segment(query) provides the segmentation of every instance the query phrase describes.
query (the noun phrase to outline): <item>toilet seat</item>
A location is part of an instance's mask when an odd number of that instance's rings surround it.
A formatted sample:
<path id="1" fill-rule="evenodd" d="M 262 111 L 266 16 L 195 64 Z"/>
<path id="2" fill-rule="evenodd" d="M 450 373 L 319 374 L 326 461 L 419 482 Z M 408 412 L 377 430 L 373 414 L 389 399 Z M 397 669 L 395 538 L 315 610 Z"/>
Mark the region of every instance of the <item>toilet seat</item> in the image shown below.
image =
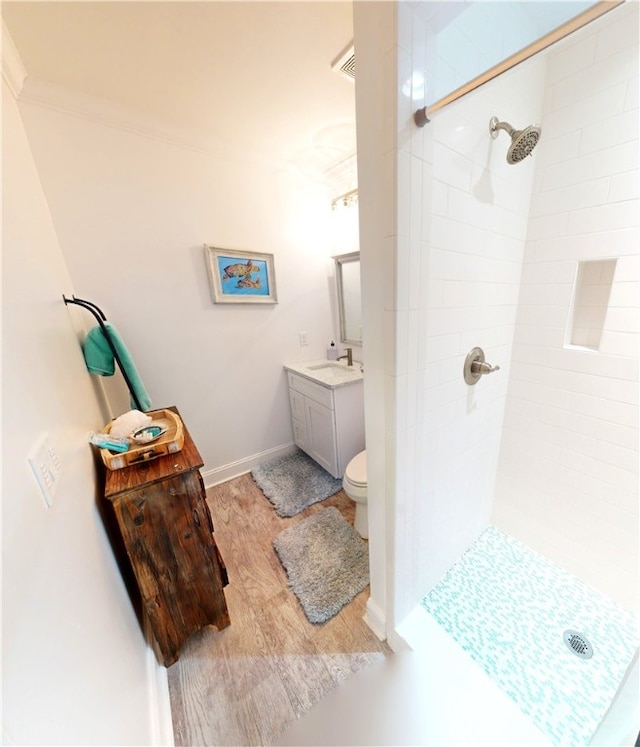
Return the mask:
<path id="1" fill-rule="evenodd" d="M 347 466 L 344 477 L 350 484 L 357 488 L 366 488 L 367 484 L 367 471 L 366 450 L 363 451 L 354 456 Z"/>

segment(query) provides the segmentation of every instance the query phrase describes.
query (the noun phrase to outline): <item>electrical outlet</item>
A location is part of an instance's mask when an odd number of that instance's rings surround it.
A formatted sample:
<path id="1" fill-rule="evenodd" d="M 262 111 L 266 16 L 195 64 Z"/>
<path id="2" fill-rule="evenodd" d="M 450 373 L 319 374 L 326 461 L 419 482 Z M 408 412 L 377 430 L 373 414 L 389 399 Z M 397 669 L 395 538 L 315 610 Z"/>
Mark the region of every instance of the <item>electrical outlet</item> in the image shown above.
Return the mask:
<path id="1" fill-rule="evenodd" d="M 300 346 L 307 346 L 309 345 L 308 336 L 308 332 L 306 331 L 300 331 L 299 334 L 299 342 Z"/>
<path id="2" fill-rule="evenodd" d="M 28 456 L 28 460 L 43 495 L 46 506 L 51 508 L 54 497 L 59 484 L 61 473 L 61 465 L 48 433 L 42 433 L 33 446 Z"/>

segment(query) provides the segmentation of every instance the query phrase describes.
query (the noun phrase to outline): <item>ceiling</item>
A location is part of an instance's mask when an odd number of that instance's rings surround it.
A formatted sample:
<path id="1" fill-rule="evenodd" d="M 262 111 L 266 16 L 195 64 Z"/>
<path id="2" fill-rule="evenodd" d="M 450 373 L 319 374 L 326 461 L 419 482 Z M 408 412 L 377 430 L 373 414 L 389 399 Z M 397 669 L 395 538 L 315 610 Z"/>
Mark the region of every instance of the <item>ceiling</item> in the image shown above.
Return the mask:
<path id="1" fill-rule="evenodd" d="M 352 2 L 232 1 L 225 2 L 2 2 L 2 16 L 28 73 L 25 95 L 34 82 L 51 84 L 76 93 L 97 97 L 187 135 L 216 149 L 227 148 L 294 166 L 315 175 L 355 153 L 355 84 L 331 70 L 331 63 L 353 39 Z"/>

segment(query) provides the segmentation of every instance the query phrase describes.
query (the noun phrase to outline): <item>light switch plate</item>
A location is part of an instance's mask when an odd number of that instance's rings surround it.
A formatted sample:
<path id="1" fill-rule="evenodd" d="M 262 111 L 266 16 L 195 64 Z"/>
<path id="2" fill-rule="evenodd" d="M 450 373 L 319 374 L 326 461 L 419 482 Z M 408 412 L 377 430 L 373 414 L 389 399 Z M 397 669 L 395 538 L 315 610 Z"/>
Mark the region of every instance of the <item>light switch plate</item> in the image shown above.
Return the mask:
<path id="1" fill-rule="evenodd" d="M 28 456 L 28 460 L 43 495 L 44 500 L 47 507 L 51 507 L 56 492 L 59 484 L 61 473 L 61 465 L 49 435 L 47 432 L 41 434 L 33 446 Z"/>

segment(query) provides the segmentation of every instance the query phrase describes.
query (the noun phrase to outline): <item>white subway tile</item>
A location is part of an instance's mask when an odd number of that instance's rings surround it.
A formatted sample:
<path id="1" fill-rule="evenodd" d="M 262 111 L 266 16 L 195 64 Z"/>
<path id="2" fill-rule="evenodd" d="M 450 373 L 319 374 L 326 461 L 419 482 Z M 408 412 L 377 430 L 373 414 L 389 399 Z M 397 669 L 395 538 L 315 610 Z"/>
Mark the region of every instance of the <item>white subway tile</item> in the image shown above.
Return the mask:
<path id="1" fill-rule="evenodd" d="M 639 93 L 640 83 L 637 75 L 635 78 L 629 80 L 627 88 L 627 93 L 625 99 L 625 104 L 624 108 L 626 112 L 634 109 L 638 109 L 639 103 Z"/>
<path id="2" fill-rule="evenodd" d="M 628 200 L 637 200 L 640 196 L 640 180 L 638 170 L 630 171 L 623 174 L 619 174 L 612 177 L 608 197 L 608 202 L 616 202 Z"/>
<path id="3" fill-rule="evenodd" d="M 390 148 L 395 148 L 397 144 L 397 132 L 398 132 L 395 102 L 393 106 L 382 107 L 380 127 L 381 125 L 382 141 Z M 380 83 L 382 90 L 396 90 L 396 51 L 394 46 L 383 55 L 381 63 L 381 79 Z M 361 143 L 359 139 L 358 147 L 365 146 L 366 148 L 366 143 Z M 361 128 L 364 132 L 368 132 L 366 128 Z M 360 132 L 359 138 L 363 136 Z"/>
<path id="4" fill-rule="evenodd" d="M 613 465 L 615 467 L 637 473 L 639 465 L 637 450 L 630 449 L 609 443 L 604 440 L 598 440 L 595 457 L 600 460 Z"/>
<path id="5" fill-rule="evenodd" d="M 448 212 L 448 194 L 449 188 L 447 184 L 441 180 L 433 179 L 430 183 L 430 191 L 428 197 L 430 201 L 430 212 L 425 212 L 425 216 L 430 214 L 446 216 Z M 426 190 L 425 191 L 425 197 L 427 197 Z"/>
<path id="6" fill-rule="evenodd" d="M 616 269 L 616 276 L 619 281 L 624 282 L 636 282 L 640 281 L 640 254 L 637 253 L 631 256 L 623 256 L 618 259 Z"/>
<path id="7" fill-rule="evenodd" d="M 619 16 L 612 24 L 603 24 L 598 33 L 595 54 L 596 61 L 601 61 L 609 57 L 618 55 L 623 48 L 637 49 L 638 41 L 638 4 L 634 3 L 628 3 L 622 8 L 615 10 Z"/>
<path id="8" fill-rule="evenodd" d="M 576 261 L 562 258 L 555 261 L 544 261 L 528 263 L 523 266 L 522 277 L 522 284 L 559 284 L 573 283 L 576 270 Z"/>
<path id="9" fill-rule="evenodd" d="M 409 236 L 411 225 L 410 221 L 411 205 L 411 163 L 412 159 L 408 152 L 402 150 L 395 151 L 396 157 L 397 179 L 396 214 L 396 235 Z"/>
<path id="10" fill-rule="evenodd" d="M 586 209 L 575 210 L 569 213 L 568 223 L 566 233 L 572 235 L 637 227 L 638 220 L 638 209 L 636 204 L 632 201 L 596 206 Z"/>
<path id="11" fill-rule="evenodd" d="M 395 237 L 387 237 L 383 239 L 384 250 L 382 256 L 378 257 L 377 261 L 383 263 L 383 273 L 386 280 L 384 284 L 384 292 L 383 301 L 385 310 L 394 310 L 397 306 L 397 297 L 399 290 L 396 278 L 397 264 L 398 264 L 396 250 L 397 243 Z"/>
<path id="12" fill-rule="evenodd" d="M 582 100 L 557 109 L 547 114 L 543 123 L 544 133 L 553 138 L 578 130 L 584 127 L 586 123 L 599 122 L 604 119 L 608 120 L 614 115 L 621 113 L 624 108 L 627 89 L 627 82 L 622 82 L 607 89 L 593 94 Z"/>
<path id="13" fill-rule="evenodd" d="M 411 32 L 412 42 L 411 53 L 414 75 L 417 74 L 422 77 L 422 83 L 416 76 L 413 93 L 413 101 L 416 108 L 424 106 L 425 102 L 425 93 L 424 74 L 427 68 L 427 32 L 426 23 L 418 15 L 414 13 L 411 22 Z"/>
<path id="14" fill-rule="evenodd" d="M 395 264 L 394 268 L 395 276 L 389 275 L 389 282 L 395 281 L 395 293 L 393 309 L 407 309 L 409 305 L 409 283 L 410 275 L 414 268 L 412 264 L 411 241 L 408 236 L 398 236 L 395 240 Z"/>
<path id="15" fill-rule="evenodd" d="M 579 374 L 585 373 L 615 379 L 622 379 L 633 382 L 638 381 L 638 359 L 633 356 L 611 356 L 574 348 L 555 348 L 546 351 L 548 367 Z M 521 363 L 534 364 L 538 363 L 539 348 L 524 343 L 520 336 L 526 334 L 526 330 L 518 328 L 513 350 L 514 359 Z"/>
<path id="16" fill-rule="evenodd" d="M 615 307 L 608 309 L 606 319 L 606 329 L 613 332 L 622 332 L 631 333 L 636 335 L 640 333 L 640 315 L 637 309 L 628 309 Z"/>
<path id="17" fill-rule="evenodd" d="M 424 27 L 424 22 L 420 19 L 415 19 L 412 9 L 404 3 L 397 5 L 396 14 L 396 37 L 398 46 L 408 54 L 412 54 L 414 39 L 414 23 L 421 21 Z"/>
<path id="18" fill-rule="evenodd" d="M 396 98 L 396 120 L 397 148 L 410 153 L 412 136 L 415 130 L 415 124 L 413 119 L 414 107 L 412 95 L 413 66 L 410 54 L 402 49 L 396 48 L 396 84 L 395 89 L 397 93 Z"/>
<path id="19" fill-rule="evenodd" d="M 384 370 L 387 377 L 395 377 L 397 374 L 397 368 L 396 357 L 397 343 L 395 335 L 396 321 L 396 311 L 385 311 L 383 315 L 384 353 Z"/>
<path id="20" fill-rule="evenodd" d="M 544 170 L 542 185 L 543 190 L 550 190 L 569 186 L 601 177 L 627 172 L 639 166 L 639 151 L 637 141 L 619 144 L 611 144 L 601 150 L 586 154 L 577 155 L 566 162 L 556 163 L 550 163 Z"/>
<path id="21" fill-rule="evenodd" d="M 440 179 L 444 181 L 450 186 L 469 192 L 471 188 L 471 178 L 474 164 L 471 160 L 440 142 L 434 143 L 434 169 Z"/>
<path id="22" fill-rule="evenodd" d="M 605 355 L 627 357 L 638 357 L 640 352 L 638 335 L 633 333 L 614 331 L 606 328 L 603 332 L 599 348 L 599 352 Z"/>
<path id="23" fill-rule="evenodd" d="M 570 236 L 552 237 L 548 239 L 541 239 L 535 242 L 535 251 L 536 259 L 543 261 L 561 257 L 567 259 L 583 260 L 621 257 L 625 255 L 636 255 L 638 244 L 638 229 L 633 227 L 628 229 L 612 229 L 598 233 Z"/>
<path id="24" fill-rule="evenodd" d="M 636 109 L 619 113 L 583 127 L 580 148 L 581 154 L 610 148 L 612 143 L 638 142 L 638 113 Z"/>
<path id="25" fill-rule="evenodd" d="M 421 271 L 422 255 L 422 245 L 419 236 L 410 238 L 410 264 L 408 276 L 409 283 L 408 302 L 409 308 L 414 310 L 420 308 L 422 301 L 422 275 Z"/>
<path id="26" fill-rule="evenodd" d="M 383 184 L 387 186 L 384 194 L 385 204 L 390 207 L 395 205 L 395 201 L 404 198 L 409 199 L 408 188 L 398 180 L 397 172 L 396 151 L 390 150 L 382 156 Z M 384 209 L 381 216 L 382 222 L 381 229 L 384 237 L 395 236 L 397 232 L 396 230 L 397 220 L 395 206 L 394 209 Z"/>
<path id="27" fill-rule="evenodd" d="M 546 131 L 543 127 L 542 136 L 536 149 L 537 157 L 537 172 L 550 168 L 557 167 L 562 163 L 577 156 L 579 152 L 580 136 L 580 130 L 576 129 L 562 134 L 556 137 L 548 137 Z"/>
<path id="28" fill-rule="evenodd" d="M 486 245 L 487 237 L 486 232 L 468 224 L 447 217 L 433 216 L 428 223 L 428 236 L 433 246 L 445 249 L 449 249 L 461 252 L 481 252 Z"/>
<path id="29" fill-rule="evenodd" d="M 557 46 L 557 51 L 551 50 L 548 60 L 547 75 L 547 80 L 550 84 L 561 80 L 592 65 L 594 59 L 597 39 L 594 34 L 576 43 Z"/>
<path id="30" fill-rule="evenodd" d="M 460 354 L 460 335 L 456 333 L 454 334 L 438 335 L 430 337 L 426 345 L 425 360 L 427 364 L 449 358 Z"/>
<path id="31" fill-rule="evenodd" d="M 607 202 L 611 180 L 608 176 L 596 180 L 581 182 L 562 188 L 549 190 L 533 195 L 531 201 L 530 216 L 534 217 L 547 215 L 599 205 Z"/>
<path id="32" fill-rule="evenodd" d="M 530 219 L 528 224 L 527 239 L 536 241 L 542 239 L 551 238 L 555 238 L 566 234 L 569 221 L 569 213 L 558 213 L 548 216 L 534 217 Z"/>
<path id="33" fill-rule="evenodd" d="M 637 48 L 619 49 L 616 53 L 595 63 L 587 68 L 582 69 L 556 83 L 554 89 L 554 96 L 555 108 L 570 106 L 596 93 L 607 90 L 620 83 L 625 83 L 638 73 Z M 621 100 L 621 106 L 624 106 L 626 87 Z"/>
<path id="34" fill-rule="evenodd" d="M 410 211 L 409 222 L 409 233 L 410 237 L 419 241 L 422 234 L 423 206 L 423 199 L 424 190 L 423 185 L 424 163 L 418 158 L 413 155 L 410 159 L 410 200 L 409 207 Z"/>
<path id="35" fill-rule="evenodd" d="M 541 283 L 537 284 L 530 283 L 521 285 L 519 299 L 519 310 L 531 305 L 538 306 L 551 306 L 562 305 L 566 308 L 571 296 L 571 287 L 566 284 L 557 284 Z"/>

